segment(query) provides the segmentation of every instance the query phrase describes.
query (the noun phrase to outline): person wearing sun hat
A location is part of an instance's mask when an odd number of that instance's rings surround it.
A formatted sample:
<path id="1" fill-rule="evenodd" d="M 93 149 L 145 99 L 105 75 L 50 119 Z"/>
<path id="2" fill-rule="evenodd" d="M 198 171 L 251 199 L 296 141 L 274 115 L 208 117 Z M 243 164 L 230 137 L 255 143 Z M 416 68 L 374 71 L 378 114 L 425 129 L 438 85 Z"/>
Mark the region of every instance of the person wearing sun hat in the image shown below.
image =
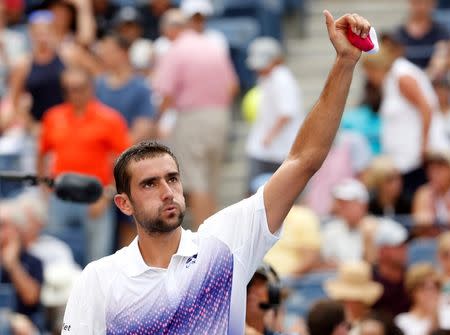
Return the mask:
<path id="1" fill-rule="evenodd" d="M 331 279 L 325 282 L 324 287 L 325 291 L 330 298 L 342 302 L 344 306 L 348 320 L 353 327 L 357 327 L 359 322 L 366 316 L 372 306 L 381 296 L 383 292 L 383 286 L 373 280 L 370 266 L 367 262 L 361 261 L 354 261 L 340 264 L 338 272 L 337 278 Z"/>

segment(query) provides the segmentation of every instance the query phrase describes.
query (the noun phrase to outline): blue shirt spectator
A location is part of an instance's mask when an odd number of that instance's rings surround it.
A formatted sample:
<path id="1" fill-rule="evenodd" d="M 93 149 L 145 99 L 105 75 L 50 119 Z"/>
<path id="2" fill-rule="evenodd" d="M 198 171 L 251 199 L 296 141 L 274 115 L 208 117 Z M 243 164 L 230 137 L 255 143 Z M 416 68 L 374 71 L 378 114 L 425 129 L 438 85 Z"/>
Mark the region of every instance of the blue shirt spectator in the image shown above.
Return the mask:
<path id="1" fill-rule="evenodd" d="M 103 76 L 98 79 L 96 83 L 96 94 L 100 101 L 109 106 L 119 111 L 125 118 L 130 129 L 135 121 L 138 117 L 153 118 L 154 116 L 154 109 L 151 100 L 151 91 L 144 78 L 138 76 L 134 76 L 125 84 L 119 87 L 112 87 L 107 83 L 107 78 Z"/>

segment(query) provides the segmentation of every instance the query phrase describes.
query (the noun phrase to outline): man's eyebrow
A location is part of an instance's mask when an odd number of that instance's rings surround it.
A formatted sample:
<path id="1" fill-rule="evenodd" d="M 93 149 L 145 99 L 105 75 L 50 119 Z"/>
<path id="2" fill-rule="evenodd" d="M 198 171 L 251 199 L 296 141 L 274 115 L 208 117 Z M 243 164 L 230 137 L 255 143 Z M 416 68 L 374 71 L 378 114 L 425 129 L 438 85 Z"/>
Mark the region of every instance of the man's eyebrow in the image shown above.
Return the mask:
<path id="1" fill-rule="evenodd" d="M 179 177 L 180 173 L 178 172 L 171 172 L 167 174 L 167 177 L 171 178 L 174 177 Z"/>
<path id="2" fill-rule="evenodd" d="M 141 186 L 143 186 L 151 183 L 154 182 L 160 178 L 158 177 L 150 177 L 146 178 L 140 181 L 139 184 Z"/>

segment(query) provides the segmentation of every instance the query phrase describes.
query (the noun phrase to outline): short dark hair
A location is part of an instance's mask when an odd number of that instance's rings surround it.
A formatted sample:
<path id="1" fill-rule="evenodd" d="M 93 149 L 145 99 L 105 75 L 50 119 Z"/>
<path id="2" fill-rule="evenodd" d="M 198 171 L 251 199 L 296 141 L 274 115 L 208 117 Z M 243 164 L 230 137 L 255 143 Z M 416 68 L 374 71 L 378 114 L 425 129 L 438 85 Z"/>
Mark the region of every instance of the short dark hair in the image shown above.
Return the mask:
<path id="1" fill-rule="evenodd" d="M 323 299 L 315 303 L 311 308 L 307 316 L 307 324 L 309 331 L 309 335 L 331 335 L 337 326 L 338 326 L 345 321 L 345 314 L 343 306 L 339 302 L 332 300 L 327 299 Z"/>
<path id="2" fill-rule="evenodd" d="M 128 166 L 131 160 L 136 162 L 145 159 L 163 156 L 167 154 L 171 156 L 175 162 L 178 170 L 179 170 L 179 165 L 175 156 L 168 147 L 154 141 L 147 140 L 138 143 L 132 146 L 123 152 L 121 154 L 117 159 L 114 166 L 114 175 L 116 187 L 118 193 L 125 193 L 130 197 L 130 181 L 131 177 L 128 172 Z"/>

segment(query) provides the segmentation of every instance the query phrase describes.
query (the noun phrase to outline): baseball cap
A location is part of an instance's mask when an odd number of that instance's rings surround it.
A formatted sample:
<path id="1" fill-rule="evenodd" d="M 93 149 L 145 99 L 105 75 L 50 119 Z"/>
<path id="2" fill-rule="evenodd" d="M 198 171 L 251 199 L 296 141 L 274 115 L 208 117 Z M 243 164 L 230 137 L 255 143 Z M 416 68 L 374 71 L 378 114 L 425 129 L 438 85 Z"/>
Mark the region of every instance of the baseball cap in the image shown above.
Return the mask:
<path id="1" fill-rule="evenodd" d="M 248 49 L 248 55 L 246 63 L 249 68 L 253 70 L 259 70 L 263 69 L 269 65 L 273 61 L 282 56 L 283 52 L 281 44 L 275 39 L 271 37 L 259 37 L 254 40 L 250 45 Z"/>
<path id="2" fill-rule="evenodd" d="M 180 6 L 181 11 L 186 15 L 186 16 L 191 17 L 197 14 L 199 14 L 203 16 L 210 16 L 213 14 L 214 10 L 212 5 L 209 0 L 183 0 Z"/>
<path id="3" fill-rule="evenodd" d="M 401 245 L 407 241 L 408 237 L 408 233 L 405 227 L 393 220 L 388 218 L 380 218 L 376 229 L 375 236 L 375 244 L 378 246 L 397 246 Z"/>
<path id="4" fill-rule="evenodd" d="M 367 203 L 369 200 L 369 194 L 364 184 L 355 179 L 349 178 L 345 179 L 335 186 L 332 191 L 332 194 L 335 199 L 347 201 L 358 201 L 362 203 Z"/>
<path id="5" fill-rule="evenodd" d="M 116 26 L 125 23 L 135 23 L 140 24 L 141 22 L 141 16 L 140 14 L 136 8 L 132 6 L 123 6 L 117 13 L 114 17 L 113 20 L 113 25 Z"/>

